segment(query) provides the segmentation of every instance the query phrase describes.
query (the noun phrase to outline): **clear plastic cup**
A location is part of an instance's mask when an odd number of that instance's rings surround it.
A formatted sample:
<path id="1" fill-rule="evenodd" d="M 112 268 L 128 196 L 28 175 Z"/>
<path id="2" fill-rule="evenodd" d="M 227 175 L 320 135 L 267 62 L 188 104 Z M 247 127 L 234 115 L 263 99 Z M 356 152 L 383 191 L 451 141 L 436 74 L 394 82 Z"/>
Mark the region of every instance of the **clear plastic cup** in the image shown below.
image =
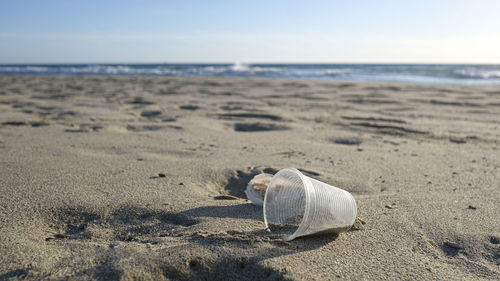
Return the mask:
<path id="1" fill-rule="evenodd" d="M 267 188 L 264 199 L 264 219 L 266 227 L 272 231 L 282 233 L 285 241 L 289 241 L 301 236 L 322 233 L 339 233 L 347 230 L 354 224 L 357 214 L 357 208 L 355 200 L 349 192 L 303 175 L 300 171 L 294 168 L 287 168 L 279 171 L 271 180 Z"/>

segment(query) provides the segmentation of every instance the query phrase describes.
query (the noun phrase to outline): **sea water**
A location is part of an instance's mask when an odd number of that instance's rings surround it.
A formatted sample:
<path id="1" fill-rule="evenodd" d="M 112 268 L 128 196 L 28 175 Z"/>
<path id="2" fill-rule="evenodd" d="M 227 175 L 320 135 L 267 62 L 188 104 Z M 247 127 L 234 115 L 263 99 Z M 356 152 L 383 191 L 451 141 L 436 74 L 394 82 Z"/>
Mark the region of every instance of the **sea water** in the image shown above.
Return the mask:
<path id="1" fill-rule="evenodd" d="M 500 65 L 444 64 L 245 64 L 241 63 L 227 64 L 99 64 L 7 64 L 0 65 L 0 74 L 9 75 L 99 75 L 124 76 L 138 75 L 169 76 L 194 76 L 227 77 L 273 78 L 290 79 L 307 79 L 345 81 L 396 82 L 426 83 L 472 85 L 500 85 Z"/>

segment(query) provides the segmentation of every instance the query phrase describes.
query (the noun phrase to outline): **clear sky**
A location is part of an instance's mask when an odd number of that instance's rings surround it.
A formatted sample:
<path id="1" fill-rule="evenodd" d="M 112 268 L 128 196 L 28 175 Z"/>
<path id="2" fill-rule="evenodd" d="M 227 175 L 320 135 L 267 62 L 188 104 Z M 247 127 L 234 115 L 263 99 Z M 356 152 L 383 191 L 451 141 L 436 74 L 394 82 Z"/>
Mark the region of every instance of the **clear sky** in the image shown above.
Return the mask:
<path id="1" fill-rule="evenodd" d="M 377 62 L 400 63 L 500 63 L 500 0 L 404 0 L 286 1 L 259 0 L 247 1 L 120 1 L 88 0 L 84 1 L 54 0 L 0 0 L 0 63 L 143 62 L 159 63 L 164 62 L 300 62 L 325 63 L 346 62 L 369 63 Z"/>

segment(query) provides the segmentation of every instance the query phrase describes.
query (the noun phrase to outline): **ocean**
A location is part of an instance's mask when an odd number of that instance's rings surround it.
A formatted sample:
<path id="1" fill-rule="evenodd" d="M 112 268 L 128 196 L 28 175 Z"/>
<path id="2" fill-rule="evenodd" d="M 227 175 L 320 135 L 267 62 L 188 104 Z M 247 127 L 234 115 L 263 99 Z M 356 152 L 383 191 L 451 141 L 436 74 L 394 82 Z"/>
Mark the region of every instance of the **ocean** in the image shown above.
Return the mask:
<path id="1" fill-rule="evenodd" d="M 427 83 L 465 85 L 500 85 L 500 65 L 438 64 L 244 64 L 240 63 L 228 64 L 167 64 L 0 64 L 0 74 L 7 75 L 63 75 L 67 76 L 98 75 L 123 76 L 139 75 L 168 76 L 195 76 L 228 77 L 272 78 L 289 79 L 305 79 L 347 81 L 394 82 Z"/>

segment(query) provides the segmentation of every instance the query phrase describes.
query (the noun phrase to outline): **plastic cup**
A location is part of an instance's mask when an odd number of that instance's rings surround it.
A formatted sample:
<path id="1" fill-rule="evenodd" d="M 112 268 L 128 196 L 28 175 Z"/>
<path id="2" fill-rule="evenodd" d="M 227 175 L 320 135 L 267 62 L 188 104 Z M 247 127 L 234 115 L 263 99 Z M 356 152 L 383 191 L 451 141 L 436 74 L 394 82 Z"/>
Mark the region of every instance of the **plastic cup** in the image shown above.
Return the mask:
<path id="1" fill-rule="evenodd" d="M 263 209 L 266 228 L 284 234 L 284 240 L 289 241 L 301 236 L 323 233 L 339 233 L 347 230 L 354 224 L 357 214 L 357 208 L 355 200 L 349 192 L 314 179 L 304 175 L 298 170 L 294 168 L 287 168 L 279 171 L 271 180 L 267 188 L 264 199 L 264 205 Z"/>

